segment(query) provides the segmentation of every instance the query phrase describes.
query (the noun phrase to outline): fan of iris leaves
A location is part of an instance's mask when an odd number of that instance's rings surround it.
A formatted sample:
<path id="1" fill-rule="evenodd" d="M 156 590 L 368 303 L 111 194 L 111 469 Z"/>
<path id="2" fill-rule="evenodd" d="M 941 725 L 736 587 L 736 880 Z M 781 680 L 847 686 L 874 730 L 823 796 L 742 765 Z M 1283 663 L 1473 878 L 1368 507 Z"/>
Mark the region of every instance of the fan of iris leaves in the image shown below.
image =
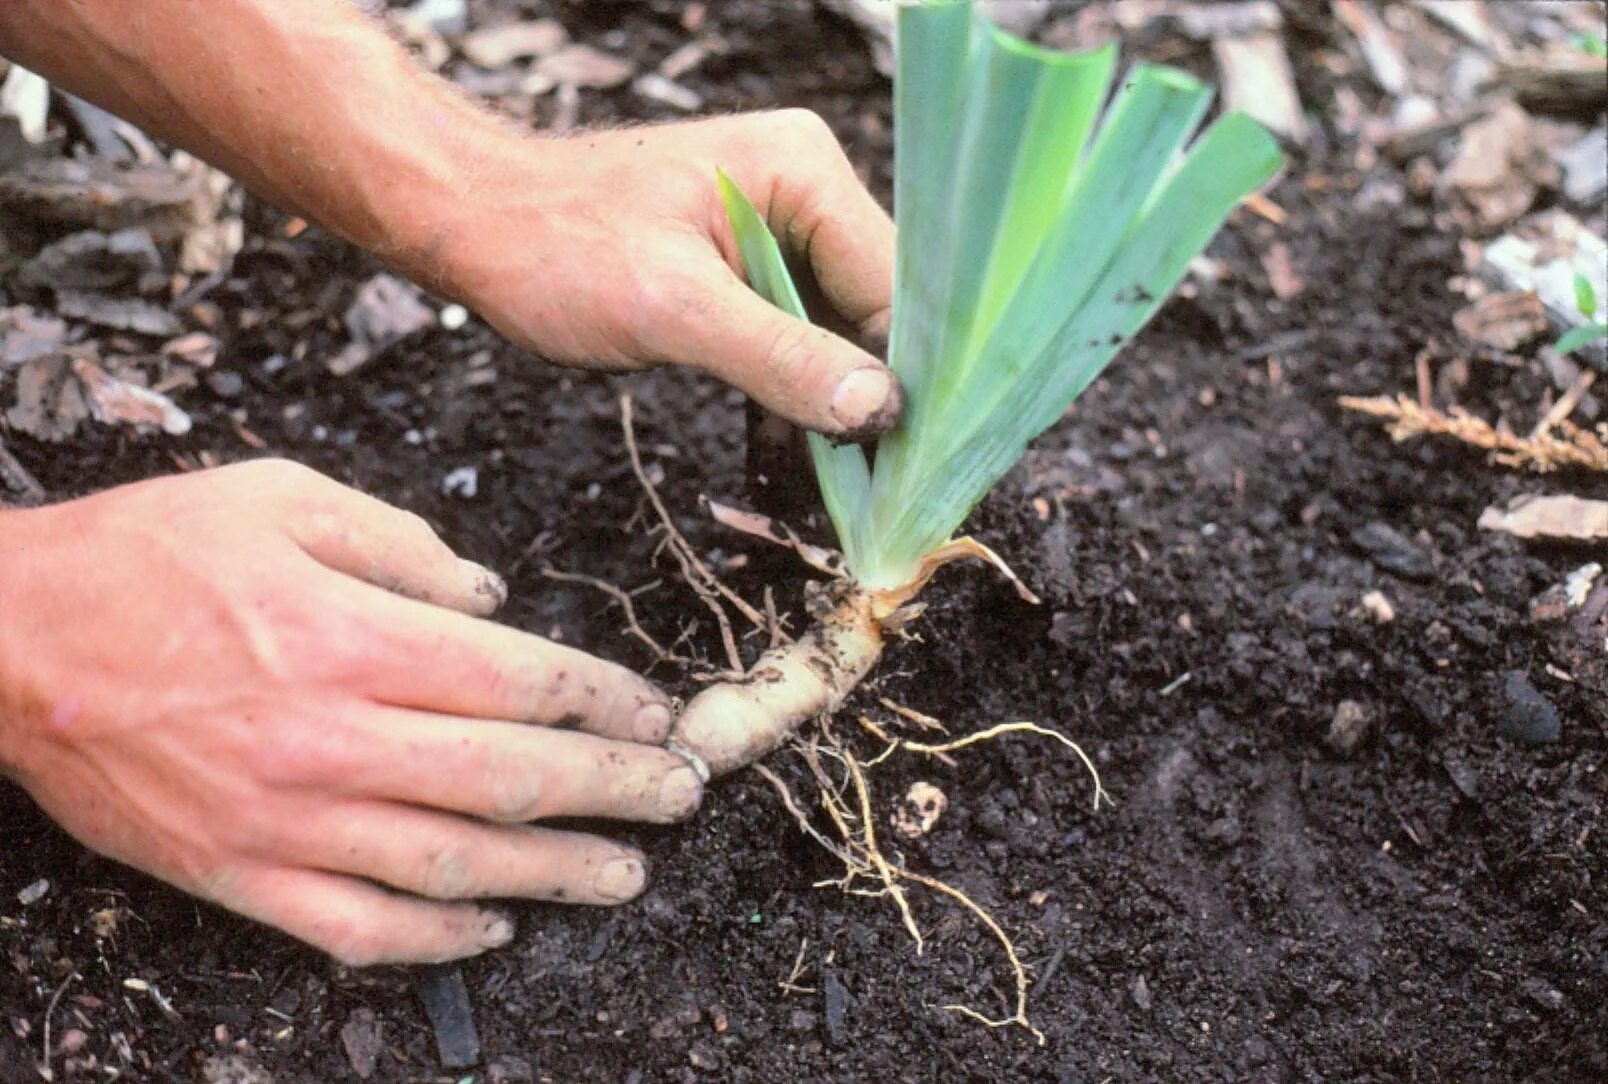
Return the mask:
<path id="1" fill-rule="evenodd" d="M 905 388 L 907 406 L 900 426 L 877 441 L 873 466 L 864 449 L 811 436 L 811 450 L 824 500 L 852 577 L 867 588 L 892 588 L 911 580 L 922 558 L 950 540 L 970 511 L 1153 315 L 1240 200 L 1271 178 L 1283 161 L 1275 140 L 1245 114 L 1227 113 L 1195 135 L 1211 101 L 1211 89 L 1184 72 L 1149 63 L 1134 63 L 1118 81 L 1115 45 L 1069 54 L 1038 47 L 989 24 L 968 2 L 936 1 L 902 6 L 897 17 L 897 68 L 894 80 L 896 272 L 888 361 Z M 804 309 L 775 240 L 745 196 L 723 175 L 722 190 L 752 287 L 775 304 L 803 318 Z"/>

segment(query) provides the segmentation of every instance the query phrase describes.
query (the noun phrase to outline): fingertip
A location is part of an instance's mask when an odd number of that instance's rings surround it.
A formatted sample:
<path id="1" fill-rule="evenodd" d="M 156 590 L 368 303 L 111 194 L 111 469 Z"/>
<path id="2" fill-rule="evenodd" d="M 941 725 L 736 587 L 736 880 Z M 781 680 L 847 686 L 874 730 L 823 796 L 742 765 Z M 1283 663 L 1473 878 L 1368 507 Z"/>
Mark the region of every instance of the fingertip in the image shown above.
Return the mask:
<path id="1" fill-rule="evenodd" d="M 506 582 L 496 571 L 469 560 L 459 558 L 459 569 L 468 588 L 471 612 L 478 616 L 488 616 L 496 612 L 507 601 L 508 591 Z"/>
<path id="2" fill-rule="evenodd" d="M 480 949 L 485 950 L 499 948 L 507 944 L 514 938 L 515 926 L 509 915 L 494 911 L 482 911 L 483 927 L 479 940 Z"/>
<path id="3" fill-rule="evenodd" d="M 645 860 L 640 853 L 627 852 L 621 856 L 606 862 L 599 871 L 593 882 L 593 888 L 598 898 L 605 903 L 624 903 L 636 898 L 646 887 L 647 873 Z"/>
<path id="4" fill-rule="evenodd" d="M 842 428 L 836 435 L 848 440 L 855 440 L 877 435 L 892 429 L 900 418 L 904 400 L 902 388 L 895 374 L 885 366 L 875 365 L 854 369 L 840 381 L 832 393 L 831 414 Z"/>
<path id="5" fill-rule="evenodd" d="M 632 739 L 641 743 L 655 745 L 661 744 L 669 733 L 672 717 L 668 704 L 662 700 L 656 699 L 639 707 L 633 715 L 631 730 Z"/>

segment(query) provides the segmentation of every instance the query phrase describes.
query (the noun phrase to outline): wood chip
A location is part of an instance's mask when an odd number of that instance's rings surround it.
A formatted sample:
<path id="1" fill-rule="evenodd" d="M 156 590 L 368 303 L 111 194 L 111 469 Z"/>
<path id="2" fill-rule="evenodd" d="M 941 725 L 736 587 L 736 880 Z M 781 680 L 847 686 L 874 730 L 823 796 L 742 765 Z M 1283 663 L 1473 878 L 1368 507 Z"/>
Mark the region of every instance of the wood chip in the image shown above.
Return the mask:
<path id="1" fill-rule="evenodd" d="M 1547 332 L 1549 326 L 1545 308 L 1537 294 L 1529 289 L 1490 294 L 1466 306 L 1453 316 L 1453 326 L 1467 340 L 1505 351 L 1512 351 L 1533 341 Z"/>
<path id="2" fill-rule="evenodd" d="M 458 45 L 467 59 L 477 66 L 490 70 L 501 68 L 517 60 L 546 56 L 560 50 L 569 39 L 564 26 L 554 19 L 545 18 L 527 22 L 518 22 L 479 29 L 465 36 Z"/>

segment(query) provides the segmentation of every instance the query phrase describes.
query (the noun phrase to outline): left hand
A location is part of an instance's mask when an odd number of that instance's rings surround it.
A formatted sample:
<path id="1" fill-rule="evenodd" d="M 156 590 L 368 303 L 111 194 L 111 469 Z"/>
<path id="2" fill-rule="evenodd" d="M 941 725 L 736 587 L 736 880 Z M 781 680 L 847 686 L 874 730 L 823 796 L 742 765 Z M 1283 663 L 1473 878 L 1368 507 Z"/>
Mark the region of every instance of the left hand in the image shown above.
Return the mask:
<path id="1" fill-rule="evenodd" d="M 749 290 L 716 182 L 717 167 L 726 171 L 764 215 L 788 255 L 807 266 L 841 317 L 868 337 L 885 336 L 891 302 L 894 252 L 892 222 L 857 178 L 841 147 L 821 118 L 806 110 L 785 110 L 645 128 L 578 133 L 570 137 L 522 140 L 505 164 L 484 165 L 450 231 L 442 234 L 433 268 L 416 269 L 421 283 L 453 292 L 511 340 L 556 361 L 624 370 L 675 362 L 706 370 L 745 391 L 765 407 L 811 430 L 851 438 L 873 435 L 895 425 L 903 401 L 897 380 L 881 361 L 844 339 L 783 313 Z"/>

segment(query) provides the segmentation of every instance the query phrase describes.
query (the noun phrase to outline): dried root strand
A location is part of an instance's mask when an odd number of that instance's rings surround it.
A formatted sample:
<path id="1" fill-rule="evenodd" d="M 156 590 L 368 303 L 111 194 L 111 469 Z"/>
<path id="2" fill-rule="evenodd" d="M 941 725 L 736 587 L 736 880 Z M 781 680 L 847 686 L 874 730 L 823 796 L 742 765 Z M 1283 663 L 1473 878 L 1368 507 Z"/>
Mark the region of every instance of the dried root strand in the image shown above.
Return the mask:
<path id="1" fill-rule="evenodd" d="M 1400 394 L 1394 397 L 1343 397 L 1338 401 L 1343 408 L 1391 420 L 1388 431 L 1397 443 L 1422 435 L 1445 435 L 1491 452 L 1493 460 L 1501 465 L 1547 473 L 1567 466 L 1608 473 L 1608 432 L 1594 432 L 1574 425 L 1556 409 L 1550 412 L 1529 436 L 1523 437 L 1497 427 L 1455 405 L 1444 412 Z"/>

